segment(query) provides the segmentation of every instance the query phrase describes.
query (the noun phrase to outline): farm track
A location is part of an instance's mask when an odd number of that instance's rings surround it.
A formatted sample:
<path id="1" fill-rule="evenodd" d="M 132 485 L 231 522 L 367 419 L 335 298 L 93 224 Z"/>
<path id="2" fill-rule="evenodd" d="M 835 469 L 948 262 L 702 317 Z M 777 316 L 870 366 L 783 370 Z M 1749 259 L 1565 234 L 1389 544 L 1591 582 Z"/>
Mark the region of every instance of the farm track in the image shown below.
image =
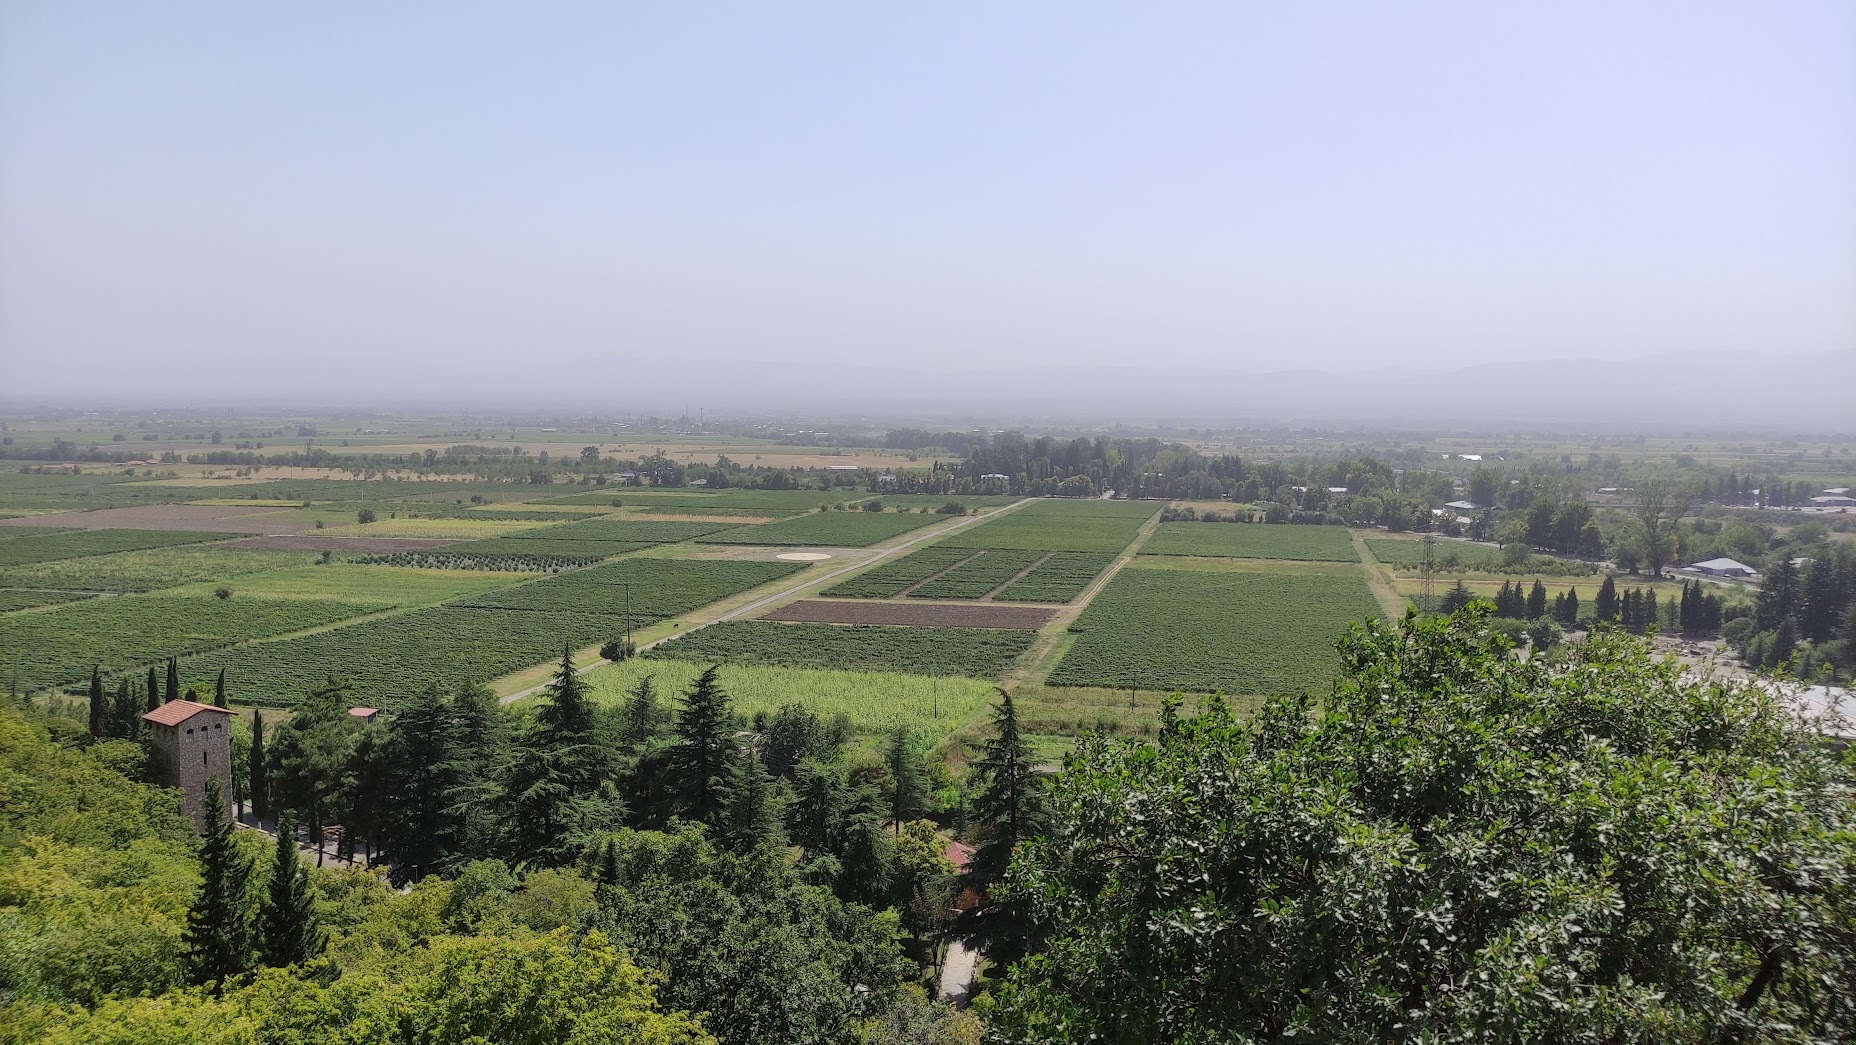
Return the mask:
<path id="1" fill-rule="evenodd" d="M 1035 498 L 1025 498 L 985 514 L 964 517 L 944 526 L 931 526 L 905 534 L 906 538 L 895 544 L 879 548 L 869 558 L 807 578 L 773 593 L 691 625 L 676 632 L 638 645 L 641 653 L 667 642 L 711 625 L 743 617 L 795 596 L 808 593 L 842 577 L 873 565 L 918 545 L 1019 509 L 1034 502 Z M 547 688 L 544 683 L 528 687 L 500 698 L 502 704 L 512 703 Z M 606 659 L 595 656 L 578 672 L 584 672 L 607 663 Z"/>
<path id="2" fill-rule="evenodd" d="M 1351 539 L 1361 562 L 1371 592 L 1389 621 L 1395 621 L 1403 617 L 1407 603 L 1405 598 L 1398 593 L 1395 581 L 1389 570 L 1373 555 L 1365 539 L 1359 532 L 1350 530 Z"/>
<path id="3" fill-rule="evenodd" d="M 977 559 L 985 554 L 985 550 L 976 550 L 970 555 L 922 579 L 907 586 L 897 593 L 893 598 L 906 598 L 913 594 L 916 590 Z"/>
<path id="4" fill-rule="evenodd" d="M 1003 583 L 990 590 L 977 601 L 986 602 L 994 600 L 999 593 L 1022 579 L 1049 561 L 1052 557 L 1052 553 L 1047 552 Z"/>

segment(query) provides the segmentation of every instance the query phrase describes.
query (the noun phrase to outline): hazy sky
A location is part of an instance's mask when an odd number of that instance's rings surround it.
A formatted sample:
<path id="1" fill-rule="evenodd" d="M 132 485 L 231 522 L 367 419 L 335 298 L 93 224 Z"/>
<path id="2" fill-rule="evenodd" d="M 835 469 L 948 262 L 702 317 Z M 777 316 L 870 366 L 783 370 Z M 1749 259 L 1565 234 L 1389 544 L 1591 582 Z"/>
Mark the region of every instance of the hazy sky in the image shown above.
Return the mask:
<path id="1" fill-rule="evenodd" d="M 1706 351 L 1856 353 L 1856 5 L 1827 2 L 926 4 L 846 3 L 233 4 L 0 1 L 0 395 L 86 385 L 213 387 L 363 366 L 393 375 L 481 362 L 504 366 L 660 357 L 898 364 L 943 369 L 1045 363 L 1337 368 Z"/>

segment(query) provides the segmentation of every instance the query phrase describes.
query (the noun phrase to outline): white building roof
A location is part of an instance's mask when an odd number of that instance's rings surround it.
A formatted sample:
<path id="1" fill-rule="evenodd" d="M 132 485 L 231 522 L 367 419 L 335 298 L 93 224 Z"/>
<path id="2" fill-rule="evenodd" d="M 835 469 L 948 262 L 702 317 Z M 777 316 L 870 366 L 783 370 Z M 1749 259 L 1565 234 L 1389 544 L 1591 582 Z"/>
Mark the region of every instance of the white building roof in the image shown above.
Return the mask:
<path id="1" fill-rule="evenodd" d="M 1463 500 L 1446 502 L 1446 507 L 1466 511 L 1472 511 L 1476 510 L 1478 506 L 1471 501 Z"/>
<path id="2" fill-rule="evenodd" d="M 1721 571 L 1738 570 L 1750 573 L 1755 572 L 1753 568 L 1730 558 L 1721 557 L 1690 565 L 1692 569 Z"/>

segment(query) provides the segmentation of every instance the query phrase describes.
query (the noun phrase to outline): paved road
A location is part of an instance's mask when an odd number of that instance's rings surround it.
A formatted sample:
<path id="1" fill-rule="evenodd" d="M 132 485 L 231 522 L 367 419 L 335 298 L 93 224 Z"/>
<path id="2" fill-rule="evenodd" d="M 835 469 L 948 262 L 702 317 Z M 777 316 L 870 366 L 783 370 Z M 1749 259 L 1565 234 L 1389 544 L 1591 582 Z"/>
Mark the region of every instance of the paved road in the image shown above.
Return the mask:
<path id="1" fill-rule="evenodd" d="M 958 940 L 954 940 L 949 943 L 939 982 L 938 996 L 940 1001 L 953 1003 L 957 1008 L 964 1009 L 970 999 L 969 995 L 974 981 L 979 953 Z"/>
<path id="2" fill-rule="evenodd" d="M 732 620 L 757 611 L 816 585 L 820 586 L 843 575 L 859 570 L 921 543 L 939 538 L 968 526 L 995 518 L 1031 503 L 1032 498 L 1025 498 L 992 512 L 976 516 L 967 516 L 946 526 L 930 527 L 924 532 L 896 544 L 879 549 L 869 558 L 837 568 L 822 575 L 813 575 L 776 592 L 665 637 L 638 646 L 640 653 L 713 624 Z M 547 688 L 546 682 L 500 698 L 502 703 L 507 704 L 530 696 Z M 582 672 L 609 663 L 601 657 L 590 662 L 577 670 Z"/>

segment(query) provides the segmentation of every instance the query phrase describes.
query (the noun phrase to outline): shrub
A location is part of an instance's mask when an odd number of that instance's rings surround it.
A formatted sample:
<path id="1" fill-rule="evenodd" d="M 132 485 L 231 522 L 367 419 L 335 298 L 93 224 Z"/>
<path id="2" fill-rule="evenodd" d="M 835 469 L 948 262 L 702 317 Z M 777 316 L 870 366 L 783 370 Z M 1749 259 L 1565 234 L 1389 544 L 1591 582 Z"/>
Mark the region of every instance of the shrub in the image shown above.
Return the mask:
<path id="1" fill-rule="evenodd" d="M 232 591 L 229 587 L 221 586 L 214 590 L 214 595 L 221 600 L 228 600 L 232 595 Z"/>

